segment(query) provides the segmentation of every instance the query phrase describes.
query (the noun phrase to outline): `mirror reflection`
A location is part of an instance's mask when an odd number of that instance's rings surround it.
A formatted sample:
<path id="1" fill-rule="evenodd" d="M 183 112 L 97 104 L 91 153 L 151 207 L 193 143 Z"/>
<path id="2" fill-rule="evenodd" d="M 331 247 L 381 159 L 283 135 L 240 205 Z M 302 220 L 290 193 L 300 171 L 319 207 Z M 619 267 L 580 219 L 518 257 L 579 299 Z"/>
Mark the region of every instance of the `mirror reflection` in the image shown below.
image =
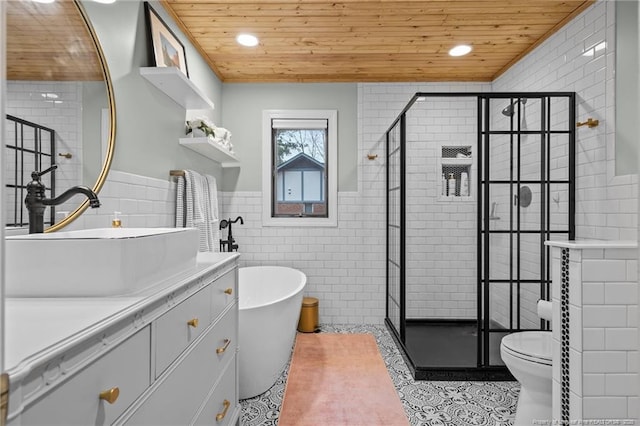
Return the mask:
<path id="1" fill-rule="evenodd" d="M 5 215 L 7 228 L 24 228 L 28 225 L 28 216 L 24 205 L 25 187 L 31 179 L 31 172 L 45 170 L 55 164 L 59 167 L 41 178 L 47 189 L 45 196 L 51 198 L 76 185 L 94 187 L 102 172 L 112 131 L 110 123 L 110 98 L 102 60 L 77 2 L 65 1 L 42 3 L 31 1 L 12 1 L 6 3 L 7 35 L 7 89 L 4 179 L 7 205 Z M 61 222 L 86 200 L 82 197 L 74 197 L 63 204 L 49 208 L 45 213 L 45 227 Z"/>

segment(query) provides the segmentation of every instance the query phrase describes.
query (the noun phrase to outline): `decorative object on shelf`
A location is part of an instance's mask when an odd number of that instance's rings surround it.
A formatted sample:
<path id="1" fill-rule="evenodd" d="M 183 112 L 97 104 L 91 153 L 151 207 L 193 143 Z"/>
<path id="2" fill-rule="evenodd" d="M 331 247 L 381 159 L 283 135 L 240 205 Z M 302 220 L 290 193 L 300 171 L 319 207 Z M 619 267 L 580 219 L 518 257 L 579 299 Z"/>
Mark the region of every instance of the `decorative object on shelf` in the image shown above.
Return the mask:
<path id="1" fill-rule="evenodd" d="M 215 125 L 206 118 L 196 118 L 195 120 L 186 120 L 186 134 L 192 137 L 198 137 L 202 136 L 211 137 L 215 137 L 214 129 Z"/>
<path id="2" fill-rule="evenodd" d="M 177 37 L 155 11 L 148 2 L 145 2 L 145 8 L 149 43 L 150 61 L 155 67 L 175 67 L 179 69 L 188 77 L 188 71 L 184 46 Z"/>
<path id="3" fill-rule="evenodd" d="M 199 117 L 192 120 L 186 120 L 186 134 L 192 137 L 206 137 L 214 143 L 225 149 L 230 153 L 233 154 L 233 146 L 230 140 L 231 136 L 231 132 L 225 128 L 219 127 L 206 118 Z"/>

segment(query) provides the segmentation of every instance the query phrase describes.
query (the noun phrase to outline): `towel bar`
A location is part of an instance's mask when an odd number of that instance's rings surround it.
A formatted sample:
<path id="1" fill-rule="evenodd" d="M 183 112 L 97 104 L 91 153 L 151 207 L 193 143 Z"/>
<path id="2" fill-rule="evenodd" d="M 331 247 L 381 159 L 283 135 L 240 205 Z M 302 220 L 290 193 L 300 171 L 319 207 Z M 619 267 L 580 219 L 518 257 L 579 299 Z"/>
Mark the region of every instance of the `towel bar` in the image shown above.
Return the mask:
<path id="1" fill-rule="evenodd" d="M 185 174 L 184 170 L 170 170 L 170 176 L 180 177 L 184 177 L 185 175 Z"/>

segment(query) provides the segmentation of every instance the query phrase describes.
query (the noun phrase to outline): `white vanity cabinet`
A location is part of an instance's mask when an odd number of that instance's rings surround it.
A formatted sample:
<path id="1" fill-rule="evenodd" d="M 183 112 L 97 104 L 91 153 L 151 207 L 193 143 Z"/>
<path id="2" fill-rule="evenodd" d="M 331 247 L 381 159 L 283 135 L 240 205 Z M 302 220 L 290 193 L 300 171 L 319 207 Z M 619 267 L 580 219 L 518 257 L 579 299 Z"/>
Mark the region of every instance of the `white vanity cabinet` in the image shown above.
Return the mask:
<path id="1" fill-rule="evenodd" d="M 219 255 L 200 258 L 198 270 L 189 276 L 153 295 L 134 301 L 130 307 L 115 313 L 109 318 L 84 330 L 51 350 L 45 350 L 10 370 L 10 397 L 9 426 L 44 425 L 186 425 L 195 424 L 222 425 L 237 424 L 240 412 L 237 384 L 238 301 L 237 294 L 237 254 L 225 256 Z"/>
<path id="2" fill-rule="evenodd" d="M 158 378 L 190 344 L 194 343 L 203 332 L 208 329 L 209 324 L 210 298 L 210 289 L 207 287 L 176 306 L 156 320 L 153 324 L 154 333 L 155 359 L 154 378 Z"/>
<path id="3" fill-rule="evenodd" d="M 156 372 L 161 372 L 154 383 L 117 423 L 131 425 L 190 425 L 212 388 L 216 387 L 225 370 L 231 365 L 235 376 L 238 327 L 238 312 L 237 298 L 233 295 L 237 294 L 237 269 L 233 269 L 218 279 L 206 288 L 165 314 L 155 322 L 156 346 Z M 184 306 L 199 306 L 202 300 L 209 302 L 209 307 L 218 306 L 221 300 L 226 300 L 224 309 L 214 316 L 211 308 L 200 321 L 197 328 L 203 327 L 204 331 L 190 345 L 178 346 L 185 341 L 184 337 L 192 331 L 187 329 L 187 319 L 192 317 Z M 234 382 L 220 389 L 225 399 L 233 402 L 223 417 L 233 417 L 238 407 L 238 393 Z M 172 359 L 166 371 L 159 363 L 168 357 L 161 351 L 181 352 L 177 358 Z M 175 325 L 176 321 L 184 324 L 185 336 L 181 339 L 175 337 L 175 327 L 167 327 L 168 324 Z M 221 283 L 232 297 L 223 297 L 215 290 L 220 288 Z M 176 341 L 176 346 L 169 350 L 163 342 Z M 217 424 L 213 418 L 210 424 Z"/>
<path id="4" fill-rule="evenodd" d="M 150 338 L 150 328 L 147 326 L 70 379 L 57 389 L 44 395 L 21 415 L 20 423 L 24 425 L 76 425 L 111 424 L 149 386 Z M 116 399 L 111 405 L 99 397 L 104 391 L 104 398 L 114 397 L 118 394 Z"/>

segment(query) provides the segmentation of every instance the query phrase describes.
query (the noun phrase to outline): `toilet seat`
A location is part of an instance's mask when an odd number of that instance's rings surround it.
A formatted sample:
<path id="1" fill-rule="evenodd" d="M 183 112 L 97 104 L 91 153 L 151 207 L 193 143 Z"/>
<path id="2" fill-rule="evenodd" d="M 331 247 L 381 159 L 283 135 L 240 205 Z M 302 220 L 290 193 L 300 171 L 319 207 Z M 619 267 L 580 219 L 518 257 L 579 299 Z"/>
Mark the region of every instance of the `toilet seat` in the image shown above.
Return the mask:
<path id="1" fill-rule="evenodd" d="M 525 332 L 519 332 L 510 334 L 502 338 L 501 345 L 503 350 L 515 357 L 531 362 L 547 365 L 552 365 L 552 333 L 549 331 L 530 331 Z"/>

